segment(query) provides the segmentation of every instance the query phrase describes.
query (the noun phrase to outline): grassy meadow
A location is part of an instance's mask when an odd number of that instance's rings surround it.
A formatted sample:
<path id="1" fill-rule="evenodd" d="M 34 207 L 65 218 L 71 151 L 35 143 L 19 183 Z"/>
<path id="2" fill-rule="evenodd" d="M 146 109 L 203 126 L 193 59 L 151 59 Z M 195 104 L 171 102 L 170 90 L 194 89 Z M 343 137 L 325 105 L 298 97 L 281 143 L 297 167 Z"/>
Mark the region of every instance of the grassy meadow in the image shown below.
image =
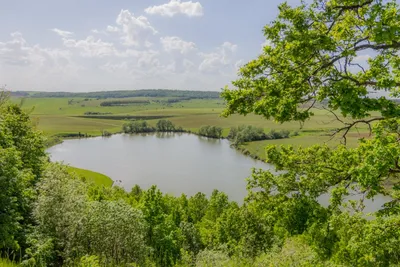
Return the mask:
<path id="1" fill-rule="evenodd" d="M 113 184 L 113 180 L 109 177 L 103 174 L 88 170 L 78 168 L 70 166 L 68 166 L 68 172 L 75 174 L 84 179 L 87 181 L 92 182 L 97 185 L 102 185 L 106 187 L 111 187 Z"/>
<path id="2" fill-rule="evenodd" d="M 264 158 L 264 147 L 269 144 L 303 146 L 307 146 L 319 143 L 326 143 L 331 146 L 339 145 L 341 138 L 330 139 L 329 132 L 336 128 L 344 126 L 333 117 L 328 111 L 321 109 L 313 109 L 315 115 L 302 126 L 298 123 L 294 122 L 279 124 L 256 115 L 249 115 L 245 116 L 235 115 L 225 118 L 220 115 L 224 108 L 225 102 L 221 99 L 199 99 L 183 100 L 173 103 L 167 103 L 172 99 L 179 99 L 172 97 L 141 97 L 97 99 L 93 98 L 74 98 L 60 97 L 38 98 L 34 97 L 20 98 L 13 97 L 13 101 L 22 105 L 23 109 L 29 112 L 36 127 L 49 137 L 58 135 L 62 137 L 67 135 L 80 133 L 98 137 L 104 131 L 115 133 L 119 133 L 126 119 L 149 118 L 148 122 L 153 126 L 157 121 L 156 117 L 165 117 L 176 125 L 195 132 L 205 125 L 218 126 L 223 128 L 223 136 L 227 136 L 231 127 L 242 125 L 252 125 L 263 128 L 267 132 L 272 129 L 279 130 L 289 130 L 293 132 L 298 132 L 298 136 L 287 139 L 251 142 L 242 147 L 260 158 Z M 367 128 L 360 128 L 350 133 L 347 141 L 350 146 L 356 146 L 358 138 L 367 136 Z M 149 103 L 134 103 L 116 106 L 102 106 L 103 101 L 149 101 Z"/>

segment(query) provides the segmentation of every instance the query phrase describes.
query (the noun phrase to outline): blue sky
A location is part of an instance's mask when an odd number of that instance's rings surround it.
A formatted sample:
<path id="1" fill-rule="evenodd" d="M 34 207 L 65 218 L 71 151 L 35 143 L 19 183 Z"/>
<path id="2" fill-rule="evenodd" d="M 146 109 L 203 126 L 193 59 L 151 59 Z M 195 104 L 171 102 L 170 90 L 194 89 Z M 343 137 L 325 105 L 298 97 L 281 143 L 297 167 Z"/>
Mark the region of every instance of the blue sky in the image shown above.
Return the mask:
<path id="1" fill-rule="evenodd" d="M 56 0 L 16 0 L 12 1 L 0 0 L 0 84 L 6 84 L 10 90 L 83 91 L 151 88 L 167 88 L 197 90 L 218 90 L 235 79 L 238 67 L 258 55 L 263 42 L 262 27 L 273 20 L 277 14 L 277 5 L 283 1 L 271 0 L 253 0 L 249 1 L 229 0 L 201 0 L 197 1 L 173 0 Z M 301 2 L 292 0 L 289 4 L 298 4 Z"/>

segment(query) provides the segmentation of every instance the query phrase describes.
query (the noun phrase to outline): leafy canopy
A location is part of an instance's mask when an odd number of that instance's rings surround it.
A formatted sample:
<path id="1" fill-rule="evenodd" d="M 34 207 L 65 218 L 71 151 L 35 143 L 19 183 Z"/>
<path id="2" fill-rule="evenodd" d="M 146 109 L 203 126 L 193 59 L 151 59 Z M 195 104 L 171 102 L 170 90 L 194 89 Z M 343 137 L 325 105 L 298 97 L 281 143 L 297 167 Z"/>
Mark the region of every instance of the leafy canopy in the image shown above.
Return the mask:
<path id="1" fill-rule="evenodd" d="M 358 119 L 369 116 L 372 111 L 376 111 L 385 117 L 397 117 L 400 113 L 399 107 L 385 97 L 374 97 L 368 92 L 387 91 L 393 96 L 399 96 L 400 74 L 400 15 L 396 1 L 371 0 L 315 0 L 309 7 L 305 4 L 293 8 L 286 3 L 279 5 L 279 14 L 275 21 L 264 27 L 264 34 L 267 40 L 263 53 L 240 69 L 240 78 L 234 82 L 235 90 L 224 89 L 222 96 L 228 101 L 225 116 L 235 113 L 246 114 L 254 112 L 267 118 L 272 118 L 279 122 L 294 121 L 304 121 L 313 115 L 311 109 L 317 101 L 327 100 L 331 110 L 339 110 L 343 115 Z"/>

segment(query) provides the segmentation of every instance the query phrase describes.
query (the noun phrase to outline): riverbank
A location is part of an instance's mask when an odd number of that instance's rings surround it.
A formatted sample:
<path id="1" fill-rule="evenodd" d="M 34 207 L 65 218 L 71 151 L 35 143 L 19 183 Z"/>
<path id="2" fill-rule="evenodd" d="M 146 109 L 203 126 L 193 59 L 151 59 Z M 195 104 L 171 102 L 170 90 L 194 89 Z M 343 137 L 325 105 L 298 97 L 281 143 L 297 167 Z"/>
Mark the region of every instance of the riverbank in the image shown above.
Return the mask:
<path id="1" fill-rule="evenodd" d="M 109 177 L 103 174 L 89 170 L 79 168 L 71 166 L 68 166 L 68 172 L 69 172 L 78 176 L 85 180 L 93 183 L 100 186 L 111 187 L 114 183 L 114 181 Z"/>

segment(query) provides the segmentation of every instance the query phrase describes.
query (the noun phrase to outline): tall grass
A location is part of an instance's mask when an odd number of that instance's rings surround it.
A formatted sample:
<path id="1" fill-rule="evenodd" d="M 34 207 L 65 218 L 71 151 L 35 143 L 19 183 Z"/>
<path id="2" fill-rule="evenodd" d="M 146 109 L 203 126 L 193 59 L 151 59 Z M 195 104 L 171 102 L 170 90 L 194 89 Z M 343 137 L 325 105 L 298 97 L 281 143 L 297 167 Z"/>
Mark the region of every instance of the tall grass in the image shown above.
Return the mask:
<path id="1" fill-rule="evenodd" d="M 18 265 L 6 259 L 0 259 L 0 267 L 17 267 Z"/>

